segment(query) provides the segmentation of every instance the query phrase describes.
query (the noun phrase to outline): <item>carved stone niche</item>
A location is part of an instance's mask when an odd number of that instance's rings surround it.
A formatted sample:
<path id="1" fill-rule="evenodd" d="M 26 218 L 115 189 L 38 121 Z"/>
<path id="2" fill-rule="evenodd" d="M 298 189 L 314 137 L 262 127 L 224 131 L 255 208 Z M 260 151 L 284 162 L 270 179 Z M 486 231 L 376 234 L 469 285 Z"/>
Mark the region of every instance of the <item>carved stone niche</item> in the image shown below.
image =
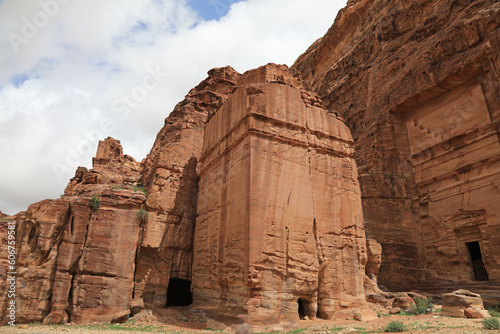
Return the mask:
<path id="1" fill-rule="evenodd" d="M 438 86 L 414 99 L 421 103 L 410 103 L 392 110 L 392 117 L 395 140 L 399 156 L 400 168 L 407 180 L 415 209 L 416 227 L 423 256 L 429 274 L 437 280 L 468 281 L 497 280 L 500 272 L 500 233 L 500 192 L 498 187 L 500 174 L 500 145 L 497 124 L 493 117 L 495 112 L 488 107 L 486 88 L 474 78 L 463 79 L 461 86 L 449 83 L 453 88 L 439 94 Z"/>

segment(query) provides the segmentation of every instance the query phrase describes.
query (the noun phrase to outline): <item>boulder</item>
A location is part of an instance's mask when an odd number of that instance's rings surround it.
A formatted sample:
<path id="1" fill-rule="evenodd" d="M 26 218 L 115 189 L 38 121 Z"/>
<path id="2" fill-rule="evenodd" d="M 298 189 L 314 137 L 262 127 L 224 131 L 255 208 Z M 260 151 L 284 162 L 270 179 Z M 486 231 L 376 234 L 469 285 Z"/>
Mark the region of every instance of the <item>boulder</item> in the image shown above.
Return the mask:
<path id="1" fill-rule="evenodd" d="M 392 308 L 389 313 L 392 314 L 397 314 L 401 312 L 401 309 L 398 307 L 394 308 Z"/>
<path id="2" fill-rule="evenodd" d="M 367 321 L 373 321 L 379 319 L 377 313 L 374 311 L 370 309 L 364 309 L 355 313 L 354 318 L 354 320 L 366 322 Z"/>
<path id="3" fill-rule="evenodd" d="M 406 294 L 403 294 L 403 295 L 395 297 L 392 306 L 394 308 L 399 308 L 405 310 L 409 308 L 413 305 L 415 304 L 414 300 Z"/>
<path id="4" fill-rule="evenodd" d="M 481 319 L 489 317 L 491 317 L 490 313 L 486 310 L 480 310 L 473 308 L 468 308 L 464 310 L 464 314 L 466 318 L 474 318 Z"/>
<path id="5" fill-rule="evenodd" d="M 455 317 L 463 318 L 467 317 L 472 318 L 483 318 L 489 316 L 489 314 L 484 308 L 482 299 L 480 295 L 469 291 L 460 289 L 451 293 L 446 293 L 442 295 L 442 308 L 441 315 Z"/>

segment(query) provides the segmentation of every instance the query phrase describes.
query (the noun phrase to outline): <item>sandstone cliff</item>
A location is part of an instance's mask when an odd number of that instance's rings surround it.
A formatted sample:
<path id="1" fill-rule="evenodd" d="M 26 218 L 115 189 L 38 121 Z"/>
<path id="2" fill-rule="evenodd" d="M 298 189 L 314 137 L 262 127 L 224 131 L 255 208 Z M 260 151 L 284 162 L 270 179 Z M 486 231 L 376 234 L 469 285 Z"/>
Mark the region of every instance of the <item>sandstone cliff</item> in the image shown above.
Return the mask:
<path id="1" fill-rule="evenodd" d="M 110 137 L 100 142 L 92 169 L 79 168 L 60 199 L 41 201 L 16 216 L 18 249 L 17 256 L 18 276 L 17 321 L 52 323 L 103 321 L 122 321 L 143 308 L 163 308 L 169 305 L 189 305 L 194 297 L 194 307 L 218 311 L 253 324 L 272 324 L 305 316 L 326 318 L 353 316 L 355 308 L 366 307 L 365 284 L 369 282 L 370 290 L 376 288 L 377 258 L 367 252 L 356 163 L 353 159 L 353 141 L 349 130 L 335 113 L 327 111 L 315 95 L 305 89 L 296 73 L 283 66 L 271 64 L 241 75 L 229 67 L 210 70 L 208 78 L 190 92 L 166 120 L 149 155 L 140 164 L 124 153 L 119 141 Z M 3 284 L 2 310 L 7 301 Z M 365 277 L 365 265 L 368 261 L 370 269 Z"/>
<path id="2" fill-rule="evenodd" d="M 165 306 L 167 286 L 170 278 L 190 278 L 198 182 L 196 166 L 201 153 L 204 122 L 227 97 L 239 76 L 231 67 L 210 70 L 208 78 L 190 92 L 165 121 L 151 152 L 142 163 L 136 162 L 132 157 L 125 155 L 119 141 L 109 138 L 99 143 L 96 156 L 93 160 L 93 169 L 79 168 L 67 187 L 62 199 L 44 201 L 31 205 L 26 212 L 19 213 L 15 218 L 17 227 L 17 322 L 36 322 L 53 323 L 101 321 L 120 321 L 128 318 L 131 312 L 142 307 Z M 2 298 L 0 302 L 2 320 L 6 321 L 7 286 L 3 278 L 1 288 Z M 2 272 L 4 279 L 6 270 L 3 264 Z"/>
<path id="3" fill-rule="evenodd" d="M 99 144 L 97 156 L 94 160 L 94 169 L 79 168 L 65 191 L 64 199 L 48 200 L 31 205 L 28 210 L 16 216 L 17 230 L 17 322 L 29 322 L 60 323 L 69 321 L 84 322 L 91 320 L 114 320 L 127 315 L 134 282 L 135 257 L 141 221 L 136 217 L 145 199 L 145 194 L 133 190 L 140 178 L 139 169 L 140 165 L 131 158 L 123 155 L 120 142 L 109 138 Z M 90 206 L 92 200 L 99 208 Z M 4 294 L 2 304 L 8 300 Z M 3 313 L 7 307 L 2 307 Z"/>
<path id="4" fill-rule="evenodd" d="M 216 310 L 226 315 L 235 315 L 244 322 L 263 325 L 297 320 L 300 312 L 309 318 L 354 315 L 347 312 L 365 305 L 364 280 L 367 257 L 360 193 L 353 153 L 353 142 L 349 130 L 339 118 L 322 107 L 320 101 L 303 87 L 301 81 L 285 66 L 270 64 L 243 74 L 237 88 L 206 125 L 201 166 L 198 211 L 199 216 L 196 222 L 192 281 L 196 307 Z"/>
<path id="5" fill-rule="evenodd" d="M 470 286 L 476 289 L 492 289 L 498 292 L 500 276 L 500 147 L 499 138 L 500 108 L 499 70 L 500 66 L 500 3 L 495 0 L 435 0 L 413 1 L 353 0 L 339 14 L 332 28 L 296 61 L 294 66 L 330 109 L 337 110 L 351 130 L 354 138 L 362 193 L 367 235 L 382 243 L 383 255 L 379 283 L 395 290 L 418 288 L 426 289 Z M 488 279 L 489 283 L 475 282 Z"/>
<path id="6" fill-rule="evenodd" d="M 41 201 L 16 216 L 18 277 L 17 322 L 57 322 L 122 321 L 142 308 L 164 308 L 174 299 L 168 292 L 173 286 L 185 292 L 179 303 L 191 304 L 191 289 L 196 307 L 221 312 L 253 323 L 266 324 L 306 316 L 327 318 L 350 315 L 365 304 L 365 293 L 378 293 L 377 281 L 393 290 L 469 288 L 495 301 L 500 285 L 500 83 L 500 4 L 493 0 L 409 0 L 394 2 L 386 0 L 350 0 L 326 35 L 311 46 L 291 69 L 271 64 L 241 75 L 229 67 L 210 70 L 208 78 L 194 88 L 167 118 L 149 155 L 140 163 L 125 154 L 118 140 L 108 138 L 100 142 L 91 170 L 79 167 L 61 199 Z M 2 320 L 6 321 L 7 286 L 2 278 L 0 306 Z M 6 241 L 7 221 L 0 221 L 0 239 Z M 5 249 L 1 250 L 1 274 L 5 276 Z"/>

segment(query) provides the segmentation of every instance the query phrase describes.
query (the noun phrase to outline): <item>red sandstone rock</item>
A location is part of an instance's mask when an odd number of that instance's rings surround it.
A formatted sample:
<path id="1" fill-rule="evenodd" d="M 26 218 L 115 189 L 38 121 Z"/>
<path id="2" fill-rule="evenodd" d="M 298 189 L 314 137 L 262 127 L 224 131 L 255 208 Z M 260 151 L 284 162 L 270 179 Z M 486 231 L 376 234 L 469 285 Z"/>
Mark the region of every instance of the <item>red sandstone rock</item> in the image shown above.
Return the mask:
<path id="1" fill-rule="evenodd" d="M 483 306 L 483 302 L 480 295 L 471 292 L 466 290 L 458 290 L 451 293 L 447 293 L 442 295 L 442 308 L 441 315 L 455 317 L 459 317 L 482 318 L 490 316 L 488 311 L 485 310 Z"/>
<path id="2" fill-rule="evenodd" d="M 401 309 L 399 308 L 391 308 L 389 312 L 391 314 L 397 314 L 401 312 Z"/>
<path id="3" fill-rule="evenodd" d="M 373 293 L 368 293 L 366 296 L 366 300 L 371 303 L 376 304 L 383 306 L 387 308 L 391 308 L 394 300 L 395 296 L 394 294 L 380 291 L 381 292 Z M 366 287 L 366 282 L 365 285 Z"/>
<path id="4" fill-rule="evenodd" d="M 146 305 L 166 307 L 166 292 L 170 277 L 190 279 L 197 192 L 198 188 L 197 161 L 200 156 L 203 137 L 203 126 L 206 120 L 232 91 L 239 74 L 229 67 L 209 71 L 209 78 L 192 90 L 167 119 L 150 154 L 142 165 L 129 156 L 125 155 L 119 141 L 110 138 L 100 141 L 92 170 L 80 167 L 68 185 L 62 199 L 44 201 L 30 206 L 27 213 L 16 216 L 18 228 L 17 232 L 19 273 L 18 322 L 64 323 L 69 321 L 79 323 L 94 321 L 122 321 L 131 311 L 136 312 Z M 2 280 L 0 305 L 5 312 L 6 285 Z M 99 197 L 100 207 L 97 211 L 90 208 L 90 201 L 93 196 Z M 145 208 L 152 214 L 138 217 L 139 210 Z M 5 313 L 1 316 L 5 322 Z"/>
<path id="5" fill-rule="evenodd" d="M 365 322 L 369 321 L 373 321 L 378 319 L 377 313 L 374 311 L 370 309 L 364 309 L 362 310 L 357 312 L 354 316 L 354 320 Z"/>
<path id="6" fill-rule="evenodd" d="M 357 0 L 348 2 L 347 7 L 341 10 L 327 34 L 310 47 L 293 66 L 330 109 L 337 110 L 353 133 L 362 192 L 367 235 L 382 244 L 383 254 L 379 277 L 379 284 L 398 291 L 416 289 L 438 291 L 446 287 L 469 287 L 481 290 L 482 296 L 491 295 L 491 303 L 498 303 L 500 271 L 500 147 L 499 136 L 500 108 L 500 3 L 496 0 L 477 0 L 473 1 L 435 0 L 389 2 L 381 0 Z M 473 281 L 489 279 L 489 284 L 477 284 Z M 480 250 L 471 252 L 470 247 Z"/>
<path id="7" fill-rule="evenodd" d="M 351 318 L 365 299 L 391 307 L 395 295 L 379 291 L 376 280 L 393 289 L 439 290 L 444 286 L 470 286 L 495 298 L 498 294 L 500 246 L 499 197 L 500 145 L 498 139 L 500 117 L 499 68 L 499 2 L 492 0 L 458 1 L 432 0 L 399 2 L 350 0 L 325 37 L 317 41 L 294 65 L 317 95 L 304 88 L 296 71 L 270 65 L 247 73 L 243 78 L 230 67 L 211 70 L 207 79 L 189 93 L 166 120 L 151 151 L 142 164 L 124 154 L 120 143 L 110 137 L 100 143 L 91 171 L 80 167 L 65 191 L 64 199 L 38 202 L 16 217 L 18 244 L 18 322 L 56 323 L 122 320 L 132 311 L 147 307 L 164 307 L 170 278 L 192 280 L 197 305 L 210 306 L 258 323 L 271 323 L 288 318 L 298 319 L 299 297 L 304 315 L 314 319 L 317 306 L 321 317 Z M 357 180 L 358 171 L 353 157 L 357 159 L 368 236 L 383 245 L 365 240 Z M 208 119 L 212 124 L 201 165 L 204 127 Z M 2 279 L 0 309 L 5 322 L 6 283 Z M 462 305 L 464 315 L 483 314 L 481 308 Z M 101 207 L 96 212 L 90 208 L 90 198 L 99 196 Z M 353 154 L 353 142 L 337 111 L 352 131 L 357 152 Z M 195 259 L 192 264 L 195 223 L 198 216 Z M 237 124 L 233 123 L 250 109 L 252 114 Z M 201 193 L 197 203 L 199 173 L 202 169 Z M 136 213 L 145 208 L 150 214 L 139 219 Z M 0 237 L 5 241 L 5 222 L 1 222 Z M 474 285 L 474 280 L 487 278 L 490 283 Z M 213 124 L 236 125 L 232 128 L 214 128 Z M 247 225 L 233 223 L 236 216 Z"/>
<path id="8" fill-rule="evenodd" d="M 376 294 L 383 292 L 378 288 L 377 278 L 382 258 L 382 247 L 377 241 L 372 239 L 367 239 L 367 262 L 365 270 L 365 279 L 364 286 L 366 294 Z"/>
<path id="9" fill-rule="evenodd" d="M 467 318 L 474 318 L 481 319 L 486 318 L 491 316 L 487 310 L 480 310 L 473 308 L 467 308 L 465 309 L 464 310 L 464 316 Z"/>
<path id="10" fill-rule="evenodd" d="M 405 310 L 409 308 L 416 303 L 414 301 L 412 298 L 405 294 L 403 294 L 403 295 L 395 297 L 392 306 L 394 308 L 399 308 Z"/>
<path id="11" fill-rule="evenodd" d="M 193 283 L 195 307 L 214 308 L 225 314 L 236 314 L 241 320 L 255 324 L 270 324 L 289 319 L 298 320 L 300 312 L 312 319 L 318 316 L 330 319 L 337 310 L 364 304 L 364 267 L 367 261 L 366 246 L 357 180 L 350 133 L 341 120 L 321 107 L 286 67 L 270 64 L 244 74 L 239 82 L 239 86 L 207 123 L 201 165 L 198 211 L 194 244 Z"/>
<path id="12" fill-rule="evenodd" d="M 426 296 L 416 292 L 407 292 L 406 295 L 407 295 L 413 299 L 417 298 L 424 299 L 424 300 L 428 298 L 427 296 L 426 298 Z"/>
<path id="13" fill-rule="evenodd" d="M 111 321 L 119 314 L 129 312 L 134 283 L 135 265 L 135 257 L 139 238 L 140 224 L 137 213 L 145 200 L 144 194 L 133 189 L 139 179 L 139 164 L 123 155 L 119 141 L 109 138 L 99 144 L 97 157 L 94 161 L 95 168 L 89 171 L 81 167 L 66 189 L 63 199 L 44 201 L 30 206 L 27 212 L 16 217 L 17 231 L 18 280 L 17 321 L 22 322 L 64 323 L 70 321 L 80 323 L 92 321 Z M 100 207 L 96 212 L 90 208 L 90 198 L 96 194 L 100 199 Z"/>

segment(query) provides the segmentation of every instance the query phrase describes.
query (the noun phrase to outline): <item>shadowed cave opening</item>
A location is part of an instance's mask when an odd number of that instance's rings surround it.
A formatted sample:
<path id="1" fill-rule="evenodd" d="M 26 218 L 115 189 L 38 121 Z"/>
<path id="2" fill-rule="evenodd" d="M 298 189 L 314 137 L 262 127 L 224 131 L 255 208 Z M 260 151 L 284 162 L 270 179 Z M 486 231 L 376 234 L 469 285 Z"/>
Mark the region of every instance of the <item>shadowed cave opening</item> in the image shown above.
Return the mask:
<path id="1" fill-rule="evenodd" d="M 488 274 L 483 261 L 480 246 L 478 241 L 473 242 L 468 242 L 467 247 L 469 251 L 470 256 L 475 280 L 478 281 L 488 281 L 489 279 Z"/>
<path id="2" fill-rule="evenodd" d="M 304 319 L 308 312 L 309 308 L 309 303 L 308 301 L 301 298 L 299 298 L 298 301 L 298 311 L 299 317 L 302 321 Z"/>
<path id="3" fill-rule="evenodd" d="M 166 307 L 188 306 L 192 304 L 193 300 L 191 290 L 191 281 L 182 279 L 170 278 L 167 293 L 167 300 Z"/>

